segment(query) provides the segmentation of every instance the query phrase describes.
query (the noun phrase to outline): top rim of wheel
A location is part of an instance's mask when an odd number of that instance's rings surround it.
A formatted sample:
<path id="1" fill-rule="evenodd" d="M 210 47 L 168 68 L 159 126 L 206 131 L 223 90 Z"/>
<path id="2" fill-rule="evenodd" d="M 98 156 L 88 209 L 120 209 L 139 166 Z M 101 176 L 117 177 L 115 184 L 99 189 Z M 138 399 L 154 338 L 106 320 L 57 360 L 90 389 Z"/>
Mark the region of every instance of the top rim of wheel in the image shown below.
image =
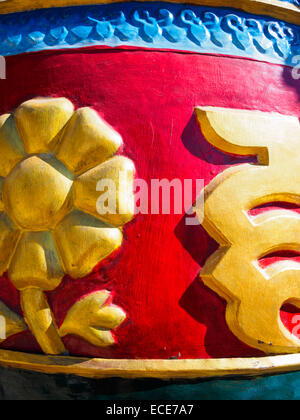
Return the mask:
<path id="1" fill-rule="evenodd" d="M 214 7 L 224 7 L 238 9 L 252 14 L 269 16 L 289 22 L 300 26 L 300 4 L 299 0 L 239 0 L 239 3 L 235 0 L 191 0 L 187 1 L 181 0 L 162 0 L 173 3 L 198 5 Z M 63 7 L 90 5 L 116 3 L 123 3 L 119 0 L 4 0 L 0 1 L 0 14 L 7 14 L 41 9 Z M 144 0 L 137 0 L 142 2 Z"/>

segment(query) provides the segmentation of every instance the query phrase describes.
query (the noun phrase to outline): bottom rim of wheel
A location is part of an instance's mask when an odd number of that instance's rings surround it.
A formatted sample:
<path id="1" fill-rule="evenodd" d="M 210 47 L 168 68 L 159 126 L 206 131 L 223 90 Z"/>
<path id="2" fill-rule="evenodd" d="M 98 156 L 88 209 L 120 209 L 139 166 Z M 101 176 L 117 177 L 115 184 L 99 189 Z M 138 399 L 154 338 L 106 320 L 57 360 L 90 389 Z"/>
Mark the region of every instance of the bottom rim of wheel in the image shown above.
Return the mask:
<path id="1" fill-rule="evenodd" d="M 300 370 L 300 354 L 273 356 L 254 358 L 197 359 L 172 360 L 154 359 L 110 359 L 88 358 L 61 356 L 50 356 L 34 354 L 30 354 L 4 350 L 0 350 L 0 366 L 45 373 L 48 374 L 69 374 L 83 377 L 102 378 L 109 377 L 132 378 L 145 378 L 174 379 L 185 378 L 189 379 L 196 378 L 205 378 L 235 376 L 255 376 L 296 371 Z"/>

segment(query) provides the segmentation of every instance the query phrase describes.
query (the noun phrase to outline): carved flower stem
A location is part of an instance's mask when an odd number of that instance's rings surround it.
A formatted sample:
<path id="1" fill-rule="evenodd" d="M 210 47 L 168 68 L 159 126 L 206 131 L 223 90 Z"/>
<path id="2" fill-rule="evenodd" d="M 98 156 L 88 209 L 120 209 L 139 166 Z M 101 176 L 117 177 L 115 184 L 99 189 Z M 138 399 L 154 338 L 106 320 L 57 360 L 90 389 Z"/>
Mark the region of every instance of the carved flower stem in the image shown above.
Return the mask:
<path id="1" fill-rule="evenodd" d="M 34 335 L 45 354 L 58 355 L 66 353 L 65 347 L 59 335 L 58 329 L 54 319 L 53 315 L 46 298 L 42 290 L 38 288 L 27 288 L 20 291 L 21 299 L 21 303 L 25 319 L 28 326 Z"/>

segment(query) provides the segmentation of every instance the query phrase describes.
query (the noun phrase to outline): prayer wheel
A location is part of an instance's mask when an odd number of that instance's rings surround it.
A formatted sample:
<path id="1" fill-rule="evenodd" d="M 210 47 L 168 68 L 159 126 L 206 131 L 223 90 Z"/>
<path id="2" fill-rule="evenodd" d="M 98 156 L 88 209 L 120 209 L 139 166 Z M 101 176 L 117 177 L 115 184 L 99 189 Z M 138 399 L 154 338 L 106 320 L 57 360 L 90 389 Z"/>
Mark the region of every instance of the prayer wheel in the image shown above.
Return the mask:
<path id="1" fill-rule="evenodd" d="M 300 378 L 300 157 L 300 4 L 298 0 L 199 0 L 181 1 L 37 0 L 1 0 L 0 5 L 0 385 L 2 399 L 273 399 L 300 398 L 297 384 Z"/>

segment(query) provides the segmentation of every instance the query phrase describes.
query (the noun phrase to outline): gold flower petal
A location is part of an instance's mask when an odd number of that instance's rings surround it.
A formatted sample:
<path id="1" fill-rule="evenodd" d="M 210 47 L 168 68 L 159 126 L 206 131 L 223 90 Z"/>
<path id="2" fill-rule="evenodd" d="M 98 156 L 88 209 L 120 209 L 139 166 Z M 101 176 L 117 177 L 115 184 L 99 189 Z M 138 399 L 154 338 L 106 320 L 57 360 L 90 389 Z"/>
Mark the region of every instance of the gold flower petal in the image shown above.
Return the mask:
<path id="1" fill-rule="evenodd" d="M 56 154 L 58 159 L 62 161 L 71 171 L 77 174 L 82 173 L 113 156 L 122 144 L 122 140 L 119 134 L 105 122 L 101 119 L 97 112 L 90 108 L 81 108 L 76 111 L 64 131 L 61 144 L 59 146 Z"/>
<path id="2" fill-rule="evenodd" d="M 122 232 L 118 229 L 104 223 L 87 214 L 74 210 L 60 223 L 54 232 L 55 239 L 67 273 L 74 278 L 79 278 L 83 277 L 91 272 L 98 262 L 105 258 L 120 246 L 122 242 Z"/>
<path id="3" fill-rule="evenodd" d="M 106 290 L 93 293 L 82 299 L 74 304 L 69 311 L 60 330 L 60 335 L 65 336 L 69 334 L 73 334 L 81 337 L 96 346 L 108 346 L 114 344 L 115 340 L 110 330 L 117 328 L 125 320 L 126 315 L 120 307 L 107 303 L 111 295 L 111 293 Z"/>
<path id="4" fill-rule="evenodd" d="M 24 289 L 28 287 L 35 287 L 44 290 L 53 290 L 58 287 L 64 275 L 64 272 L 59 259 L 54 240 L 50 232 L 25 232 L 22 237 L 18 245 L 9 269 L 9 275 L 12 282 L 18 290 Z"/>
<path id="5" fill-rule="evenodd" d="M 0 275 L 2 275 L 8 268 L 12 257 L 21 234 L 19 230 L 8 216 L 5 212 L 0 213 Z"/>
<path id="6" fill-rule="evenodd" d="M 77 208 L 91 214 L 100 219 L 114 226 L 122 226 L 131 220 L 134 215 L 134 198 L 133 183 L 135 170 L 134 165 L 131 160 L 121 156 L 117 156 L 102 164 L 80 176 L 74 183 L 74 203 Z M 107 180 L 112 181 L 113 189 L 108 193 L 112 195 L 113 205 L 114 209 L 111 209 L 106 215 L 97 205 L 97 201 L 100 197 L 101 193 L 97 187 L 99 181 L 105 180 L 104 185 Z"/>
<path id="7" fill-rule="evenodd" d="M 3 190 L 3 198 L 6 210 L 16 222 L 20 226 L 25 229 L 34 231 L 39 230 L 47 230 L 51 229 L 67 214 L 69 207 L 69 194 L 72 187 L 72 181 L 53 166 L 50 161 L 45 161 L 36 156 L 32 156 L 18 164 L 5 180 Z"/>
<path id="8" fill-rule="evenodd" d="M 24 158 L 25 154 L 24 148 L 16 127 L 15 122 L 12 115 L 8 114 L 0 116 L 0 177 L 6 177 L 9 173 L 15 166 L 19 162 Z"/>
<path id="9" fill-rule="evenodd" d="M 37 98 L 26 102 L 19 106 L 15 112 L 14 115 L 17 127 L 25 148 L 28 154 L 43 153 L 49 153 L 59 140 L 58 135 L 62 129 L 71 117 L 74 111 L 73 104 L 68 100 L 64 98 Z"/>

